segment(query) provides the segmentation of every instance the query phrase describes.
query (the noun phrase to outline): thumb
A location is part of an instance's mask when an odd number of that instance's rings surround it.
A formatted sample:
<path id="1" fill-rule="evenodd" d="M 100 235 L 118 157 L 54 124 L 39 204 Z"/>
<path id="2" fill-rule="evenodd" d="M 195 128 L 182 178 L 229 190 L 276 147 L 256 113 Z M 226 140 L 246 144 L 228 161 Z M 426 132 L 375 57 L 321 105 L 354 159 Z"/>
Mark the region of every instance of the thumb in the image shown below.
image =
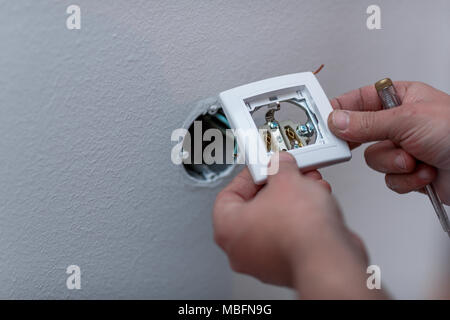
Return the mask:
<path id="1" fill-rule="evenodd" d="M 337 136 L 347 141 L 363 143 L 365 142 L 385 140 L 389 139 L 396 143 L 395 137 L 403 121 L 401 115 L 403 110 L 403 106 L 392 109 L 376 111 L 367 111 L 363 112 L 342 110 L 334 110 L 330 115 L 328 119 L 328 125 L 330 130 Z"/>

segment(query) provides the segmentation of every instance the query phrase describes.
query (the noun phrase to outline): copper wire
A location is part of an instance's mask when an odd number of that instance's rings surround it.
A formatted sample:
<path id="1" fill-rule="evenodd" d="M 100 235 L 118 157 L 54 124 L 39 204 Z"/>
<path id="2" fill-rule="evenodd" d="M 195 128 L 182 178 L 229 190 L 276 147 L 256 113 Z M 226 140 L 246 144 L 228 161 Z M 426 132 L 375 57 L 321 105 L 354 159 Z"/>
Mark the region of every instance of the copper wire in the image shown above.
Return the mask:
<path id="1" fill-rule="evenodd" d="M 312 73 L 315 75 L 317 74 L 323 69 L 324 65 L 323 63 L 317 70 Z"/>

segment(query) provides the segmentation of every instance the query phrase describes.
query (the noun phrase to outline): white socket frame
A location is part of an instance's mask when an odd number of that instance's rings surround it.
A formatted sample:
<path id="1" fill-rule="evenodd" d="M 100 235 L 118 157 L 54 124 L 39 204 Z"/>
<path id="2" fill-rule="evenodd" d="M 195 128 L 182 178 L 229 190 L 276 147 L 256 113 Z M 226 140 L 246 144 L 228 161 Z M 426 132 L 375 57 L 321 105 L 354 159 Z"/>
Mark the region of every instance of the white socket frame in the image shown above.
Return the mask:
<path id="1" fill-rule="evenodd" d="M 287 151 L 295 157 L 298 166 L 302 171 L 306 171 L 323 167 L 350 160 L 351 153 L 346 142 L 334 136 L 328 128 L 327 119 L 333 108 L 314 74 L 310 72 L 305 72 L 276 77 L 248 84 L 225 91 L 219 94 L 220 102 L 232 129 L 236 129 L 235 134 L 240 152 L 245 151 L 245 161 L 248 166 L 254 182 L 260 185 L 266 181 L 268 172 L 267 167 L 270 157 L 266 150 L 265 143 L 258 133 L 258 129 L 250 113 L 257 105 L 273 103 L 286 100 L 295 97 L 305 99 L 314 113 L 316 122 L 322 135 L 321 143 L 318 143 L 304 147 Z M 256 148 L 245 148 L 247 138 L 241 133 L 247 130 L 254 130 L 256 138 Z M 257 155 L 249 154 L 256 149 Z M 258 159 L 258 161 L 249 161 L 249 159 Z"/>

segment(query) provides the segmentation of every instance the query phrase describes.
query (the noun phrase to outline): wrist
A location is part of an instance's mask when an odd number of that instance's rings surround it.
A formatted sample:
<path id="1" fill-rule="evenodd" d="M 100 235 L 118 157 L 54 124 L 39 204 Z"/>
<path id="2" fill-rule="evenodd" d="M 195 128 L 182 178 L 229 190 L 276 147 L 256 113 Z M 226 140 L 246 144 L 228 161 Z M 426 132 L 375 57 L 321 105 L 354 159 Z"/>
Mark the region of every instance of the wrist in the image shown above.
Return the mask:
<path id="1" fill-rule="evenodd" d="M 292 276 L 294 288 L 298 291 L 300 297 L 306 299 L 382 299 L 386 297 L 381 290 L 368 290 L 366 283 L 368 274 L 366 274 L 367 264 L 364 258 L 349 245 L 346 244 L 347 240 L 343 237 L 327 235 L 322 235 L 309 242 L 309 249 L 305 250 L 303 245 L 299 247 L 296 253 L 292 257 Z"/>

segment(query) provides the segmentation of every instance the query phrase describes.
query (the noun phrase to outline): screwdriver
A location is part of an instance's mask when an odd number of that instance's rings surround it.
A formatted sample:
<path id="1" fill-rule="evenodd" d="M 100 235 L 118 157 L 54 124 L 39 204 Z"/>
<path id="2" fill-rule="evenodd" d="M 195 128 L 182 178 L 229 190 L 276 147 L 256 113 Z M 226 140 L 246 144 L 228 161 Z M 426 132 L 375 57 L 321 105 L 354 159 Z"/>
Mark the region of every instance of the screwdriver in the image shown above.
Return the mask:
<path id="1" fill-rule="evenodd" d="M 401 100 L 397 94 L 396 90 L 391 79 L 385 78 L 375 83 L 375 87 L 380 98 L 384 109 L 389 109 L 400 106 L 402 104 Z M 423 188 L 428 196 L 444 231 L 450 236 L 450 222 L 447 214 L 432 182 Z"/>

